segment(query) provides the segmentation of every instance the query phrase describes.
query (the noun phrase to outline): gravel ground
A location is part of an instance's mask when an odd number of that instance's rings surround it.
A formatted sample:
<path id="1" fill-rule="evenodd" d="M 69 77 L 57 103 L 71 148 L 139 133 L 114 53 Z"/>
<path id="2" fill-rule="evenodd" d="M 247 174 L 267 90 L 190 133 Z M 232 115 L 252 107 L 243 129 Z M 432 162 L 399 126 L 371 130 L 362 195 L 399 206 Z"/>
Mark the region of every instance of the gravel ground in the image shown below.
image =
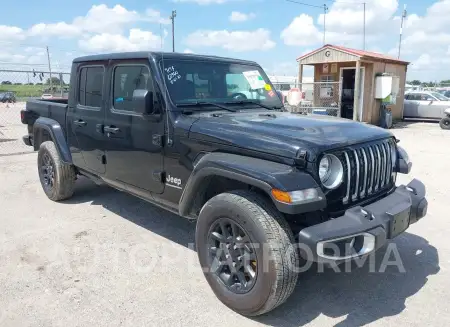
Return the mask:
<path id="1" fill-rule="evenodd" d="M 450 179 L 446 169 L 450 158 L 448 147 L 450 133 L 440 130 L 438 125 L 421 123 L 409 124 L 401 123 L 393 131 L 409 153 L 414 163 L 410 176 L 399 176 L 399 182 L 404 183 L 414 178 L 422 180 L 428 188 L 429 211 L 427 217 L 409 228 L 407 232 L 394 240 L 406 272 L 399 272 L 398 267 L 388 267 L 385 272 L 370 272 L 368 264 L 349 273 L 337 273 L 330 269 L 318 274 L 316 265 L 300 276 L 296 290 L 287 303 L 263 317 L 249 319 L 232 312 L 217 300 L 207 284 L 198 266 L 196 254 L 191 245 L 194 239 L 194 224 L 133 197 L 105 187 L 97 186 L 86 180 L 79 180 L 74 198 L 62 203 L 53 203 L 45 197 L 37 177 L 35 153 L 0 157 L 0 326 L 215 326 L 227 324 L 243 326 L 267 325 L 272 326 L 358 326 L 368 324 L 375 326 L 450 326 L 450 278 L 450 245 L 449 240 L 450 223 L 445 210 Z M 377 266 L 386 252 L 382 251 L 376 254 Z"/>

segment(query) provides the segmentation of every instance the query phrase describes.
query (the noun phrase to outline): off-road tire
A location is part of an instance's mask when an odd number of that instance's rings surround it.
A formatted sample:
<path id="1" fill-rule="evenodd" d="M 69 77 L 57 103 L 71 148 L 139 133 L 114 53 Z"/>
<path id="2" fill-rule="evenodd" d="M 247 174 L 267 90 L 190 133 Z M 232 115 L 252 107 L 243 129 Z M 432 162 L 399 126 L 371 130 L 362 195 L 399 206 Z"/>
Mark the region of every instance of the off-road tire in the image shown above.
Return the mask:
<path id="1" fill-rule="evenodd" d="M 38 154 L 38 171 L 41 184 L 44 191 L 48 198 L 54 201 L 59 201 L 67 199 L 73 195 L 76 176 L 73 165 L 67 164 L 62 161 L 53 141 L 45 141 L 40 146 Z M 44 179 L 44 174 L 42 168 L 44 156 L 48 155 L 53 166 L 54 174 L 54 181 L 52 187 L 46 187 Z"/>
<path id="2" fill-rule="evenodd" d="M 283 216 L 268 199 L 254 192 L 238 190 L 217 195 L 210 199 L 203 207 L 198 218 L 196 230 L 196 243 L 199 260 L 205 276 L 216 296 L 226 305 L 233 310 L 243 315 L 250 316 L 257 316 L 268 312 L 285 302 L 295 288 L 298 276 L 294 268 L 298 267 L 299 259 L 298 252 L 294 245 L 294 238 L 291 230 Z M 227 288 L 214 273 L 209 271 L 210 265 L 208 235 L 210 229 L 214 222 L 224 217 L 233 220 L 244 228 L 252 243 L 260 245 L 255 249 L 257 257 L 257 275 L 255 283 L 251 290 L 244 294 L 234 293 Z"/>
<path id="3" fill-rule="evenodd" d="M 442 119 L 439 124 L 440 124 L 440 127 L 445 130 L 449 130 L 450 128 L 450 117 L 446 117 Z"/>

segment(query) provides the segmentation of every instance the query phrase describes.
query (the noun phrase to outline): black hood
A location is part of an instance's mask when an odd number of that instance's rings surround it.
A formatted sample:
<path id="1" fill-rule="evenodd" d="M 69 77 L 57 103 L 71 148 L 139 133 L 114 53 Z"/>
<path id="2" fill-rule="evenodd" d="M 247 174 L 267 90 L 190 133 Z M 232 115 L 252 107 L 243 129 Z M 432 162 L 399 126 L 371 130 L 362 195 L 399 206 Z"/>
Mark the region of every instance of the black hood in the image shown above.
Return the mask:
<path id="1" fill-rule="evenodd" d="M 321 115 L 307 116 L 282 112 L 258 111 L 249 110 L 244 112 L 220 114 L 199 114 L 200 118 L 194 122 L 190 130 L 189 137 L 198 140 L 236 146 L 240 148 L 281 156 L 292 158 L 296 156 L 299 149 L 305 149 L 310 154 L 308 160 L 313 160 L 321 152 L 332 149 L 379 139 L 387 138 L 393 136 L 389 131 L 367 124 L 355 122 L 350 120 Z"/>

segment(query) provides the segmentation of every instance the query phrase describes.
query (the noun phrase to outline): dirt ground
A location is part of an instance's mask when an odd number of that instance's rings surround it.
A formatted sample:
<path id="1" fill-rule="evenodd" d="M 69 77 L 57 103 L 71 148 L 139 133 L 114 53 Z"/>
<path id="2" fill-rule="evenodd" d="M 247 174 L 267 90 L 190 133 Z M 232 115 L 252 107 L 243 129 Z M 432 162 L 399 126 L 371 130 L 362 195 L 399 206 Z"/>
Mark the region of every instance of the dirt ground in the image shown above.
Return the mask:
<path id="1" fill-rule="evenodd" d="M 427 187 L 429 206 L 428 215 L 395 240 L 405 271 L 401 272 L 394 266 L 384 271 L 369 272 L 368 265 L 348 273 L 337 273 L 331 270 L 319 273 L 313 268 L 300 276 L 295 292 L 285 304 L 265 316 L 252 319 L 240 316 L 227 308 L 217 300 L 204 279 L 193 248 L 195 224 L 126 194 L 83 180 L 79 180 L 74 198 L 62 203 L 54 203 L 45 197 L 38 180 L 35 153 L 8 155 L 0 155 L 0 326 L 218 326 L 226 324 L 245 326 L 267 325 L 272 326 L 357 326 L 368 324 L 375 326 L 450 326 L 450 271 L 450 224 L 447 209 L 450 177 L 448 173 L 450 132 L 441 130 L 437 124 L 417 123 L 401 123 L 392 130 L 409 153 L 413 162 L 412 173 L 407 176 L 399 175 L 398 183 L 408 183 L 413 177 L 422 180 Z M 377 261 L 384 256 L 382 251 L 376 255 Z M 26 128 L 20 126 L 23 135 Z"/>

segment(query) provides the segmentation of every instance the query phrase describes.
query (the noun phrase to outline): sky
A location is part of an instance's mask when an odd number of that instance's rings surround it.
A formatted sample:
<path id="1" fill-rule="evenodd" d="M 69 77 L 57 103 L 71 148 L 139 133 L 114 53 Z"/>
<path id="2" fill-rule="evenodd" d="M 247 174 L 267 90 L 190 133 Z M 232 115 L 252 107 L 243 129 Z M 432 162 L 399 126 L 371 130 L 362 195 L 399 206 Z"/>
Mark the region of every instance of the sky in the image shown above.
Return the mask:
<path id="1" fill-rule="evenodd" d="M 124 0 L 109 1 L 66 0 L 24 0 L 20 1 L 7 1 L 2 4 L 2 18 L 0 22 L 0 69 L 31 68 L 45 70 L 48 66 L 46 45 L 49 49 L 52 71 L 69 71 L 71 59 L 85 54 L 141 50 L 172 50 L 172 37 L 170 15 L 176 9 L 175 28 L 175 48 L 177 52 L 188 52 L 217 55 L 257 61 L 270 75 L 297 75 L 296 58 L 323 45 L 324 15 L 323 4 L 327 5 L 325 40 L 326 44 L 333 44 L 383 53 L 397 57 L 398 51 L 401 16 L 406 4 L 407 16 L 404 22 L 401 59 L 409 61 L 408 78 L 432 81 L 450 79 L 450 0 L 336 0 L 293 0 L 307 5 L 284 0 Z M 364 19 L 363 1 L 366 2 L 365 46 L 363 41 Z M 307 70 L 305 75 L 313 73 Z"/>

